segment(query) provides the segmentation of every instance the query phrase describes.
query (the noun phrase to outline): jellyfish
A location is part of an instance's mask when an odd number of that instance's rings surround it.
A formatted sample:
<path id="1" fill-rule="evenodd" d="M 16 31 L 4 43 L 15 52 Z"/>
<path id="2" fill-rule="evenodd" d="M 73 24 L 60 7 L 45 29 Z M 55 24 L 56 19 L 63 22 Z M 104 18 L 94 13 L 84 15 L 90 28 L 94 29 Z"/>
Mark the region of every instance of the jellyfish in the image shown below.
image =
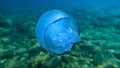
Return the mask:
<path id="1" fill-rule="evenodd" d="M 80 34 L 80 30 L 78 22 L 69 15 L 66 13 L 62 11 L 58 10 L 50 10 L 46 12 L 40 17 L 40 18 L 37 24 L 36 29 L 36 35 L 37 39 L 40 44 L 42 48 L 50 52 L 58 55 L 63 54 L 64 54 L 71 51 L 72 47 L 81 40 Z"/>

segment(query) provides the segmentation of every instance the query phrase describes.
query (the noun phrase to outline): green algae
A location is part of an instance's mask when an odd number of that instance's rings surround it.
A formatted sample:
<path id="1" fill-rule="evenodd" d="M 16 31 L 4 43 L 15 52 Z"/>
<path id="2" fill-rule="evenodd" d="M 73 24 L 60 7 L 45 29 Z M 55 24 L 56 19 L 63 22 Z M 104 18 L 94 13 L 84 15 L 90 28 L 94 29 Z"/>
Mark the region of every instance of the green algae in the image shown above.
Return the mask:
<path id="1" fill-rule="evenodd" d="M 106 15 L 102 12 L 106 12 L 105 11 L 101 11 L 99 12 L 90 10 L 90 11 L 85 9 L 75 10 L 64 10 L 67 12 L 77 19 L 81 27 L 80 26 L 81 31 L 81 35 L 82 39 L 81 42 L 73 47 L 72 52 L 69 53 L 64 55 L 54 55 L 49 53 L 43 49 L 41 48 L 36 39 L 35 34 L 35 27 L 38 19 L 40 15 L 46 11 L 47 10 L 36 10 L 35 12 L 29 13 L 28 12 L 30 11 L 24 11 L 18 13 L 21 13 L 19 14 L 12 14 L 7 10 L 5 8 L 4 11 L 0 12 L 2 13 L 0 16 L 0 50 L 0 68 L 21 68 L 22 65 L 22 68 L 54 68 L 52 67 L 59 68 L 119 68 L 120 66 L 119 67 L 120 57 L 119 59 L 120 51 L 120 36 L 120 32 L 119 28 L 120 22 L 118 15 L 116 14 L 117 16 L 110 15 L 110 13 Z M 26 13 L 24 15 L 20 15 L 20 14 L 24 13 Z M 9 14 L 10 17 L 9 18 L 7 14 Z"/>

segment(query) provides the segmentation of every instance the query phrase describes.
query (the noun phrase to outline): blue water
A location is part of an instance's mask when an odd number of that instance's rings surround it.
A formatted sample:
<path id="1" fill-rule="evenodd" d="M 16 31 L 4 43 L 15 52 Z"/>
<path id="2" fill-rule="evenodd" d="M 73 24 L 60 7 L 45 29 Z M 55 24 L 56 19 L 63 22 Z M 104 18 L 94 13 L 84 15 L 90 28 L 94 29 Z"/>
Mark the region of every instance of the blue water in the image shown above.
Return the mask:
<path id="1" fill-rule="evenodd" d="M 1 0 L 0 3 L 2 5 L 8 7 L 14 7 L 18 8 L 16 7 L 24 8 L 22 7 L 31 8 L 47 8 L 51 9 L 49 8 L 54 9 L 52 8 L 56 9 L 61 8 L 65 9 L 70 8 L 76 8 L 74 9 L 81 8 L 88 8 L 101 9 L 114 6 L 120 6 L 119 2 L 120 4 L 120 1 L 118 0 L 91 0 L 93 1 L 89 0 L 79 0 L 75 1 L 71 0 L 64 0 L 66 1 L 62 0 L 43 0 L 45 1 L 41 0 L 11 0 L 13 1 L 5 0 Z"/>
<path id="2" fill-rule="evenodd" d="M 51 68 L 120 68 L 120 0 L 0 0 L 0 68 Z M 76 43 L 74 47 L 70 47 L 70 52 L 60 55 L 56 55 L 50 52 L 49 53 L 50 48 L 45 49 L 41 47 L 43 46 L 37 41 L 35 30 L 36 32 L 36 26 L 39 20 L 44 13 L 50 10 L 56 10 L 56 9 L 62 11 L 71 16 L 80 27 L 79 34 L 80 38 L 80 42 Z M 67 30 L 62 30 L 63 26 L 64 23 L 61 24 L 56 24 L 52 25 L 55 27 L 50 27 L 47 33 L 46 32 L 46 37 L 52 37 L 57 36 L 57 29 L 61 29 L 60 30 L 64 32 Z M 59 51 L 58 49 L 62 49 L 60 51 L 65 50 L 63 46 L 63 48 L 64 49 L 52 47 L 51 46 L 55 43 L 59 41 L 51 41 L 54 42 L 49 41 L 48 46 L 50 42 L 50 46 L 54 51 Z M 71 34 L 73 35 L 66 35 L 71 38 L 70 39 L 66 38 L 69 40 L 74 39 L 75 34 Z M 62 22 L 66 22 L 70 20 L 64 20 L 58 21 L 60 20 L 55 20 L 55 22 L 57 21 Z M 55 29 L 56 33 L 51 33 L 53 29 Z M 69 42 L 64 39 L 66 41 L 63 41 L 64 43 Z M 58 28 L 55 26 L 53 25 L 56 25 L 60 27 Z M 42 30 L 38 30 L 38 32 L 42 32 Z M 42 21 L 43 26 L 44 25 L 44 21 Z M 71 27 L 77 28 L 73 25 Z M 44 40 L 50 40 L 49 39 L 50 38 L 46 39 Z M 49 21 L 49 20 L 44 19 L 44 20 Z M 48 18 L 51 20 L 52 16 L 51 18 Z M 42 26 L 41 23 L 40 26 Z M 71 23 L 74 24 L 76 23 Z M 73 43 L 68 43 L 71 44 Z M 49 49 L 48 51 L 46 50 Z"/>

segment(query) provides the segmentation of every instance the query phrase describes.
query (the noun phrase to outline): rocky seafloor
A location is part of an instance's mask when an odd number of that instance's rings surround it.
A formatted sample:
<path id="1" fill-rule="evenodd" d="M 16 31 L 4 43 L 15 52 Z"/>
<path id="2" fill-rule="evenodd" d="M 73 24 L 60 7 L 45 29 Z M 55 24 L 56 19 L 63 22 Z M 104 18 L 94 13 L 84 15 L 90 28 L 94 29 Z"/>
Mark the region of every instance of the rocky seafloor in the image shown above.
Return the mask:
<path id="1" fill-rule="evenodd" d="M 67 53 L 63 55 L 56 55 L 52 54 L 41 48 L 41 47 L 37 40 L 36 41 L 35 30 L 36 24 L 40 16 L 46 11 L 48 10 L 44 9 L 37 10 L 31 9 L 30 10 L 16 9 L 18 10 L 14 9 L 10 10 L 10 9 L 4 7 L 0 7 L 1 11 L 0 12 L 0 68 L 120 68 L 120 8 L 115 8 L 113 7 L 109 8 L 99 11 L 94 10 L 90 9 L 83 9 L 73 10 L 67 9 L 69 10 L 60 9 L 62 10 L 73 16 L 79 23 L 80 25 L 80 34 L 82 39 L 79 44 L 75 45 L 76 46 L 72 48 L 71 52 Z"/>

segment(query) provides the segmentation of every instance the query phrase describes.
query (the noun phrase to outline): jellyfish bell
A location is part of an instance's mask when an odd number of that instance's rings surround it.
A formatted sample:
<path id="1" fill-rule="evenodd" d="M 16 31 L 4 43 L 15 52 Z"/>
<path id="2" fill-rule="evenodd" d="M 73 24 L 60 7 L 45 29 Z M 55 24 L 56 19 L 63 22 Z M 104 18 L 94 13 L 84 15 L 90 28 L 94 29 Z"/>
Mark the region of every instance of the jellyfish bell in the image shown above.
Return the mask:
<path id="1" fill-rule="evenodd" d="M 80 32 L 78 31 L 80 31 L 78 23 L 70 16 L 64 12 L 63 12 L 59 10 L 51 10 L 47 12 L 41 16 L 37 24 L 36 29 L 36 33 L 37 39 L 41 46 L 48 51 L 49 51 L 55 54 L 63 54 L 63 53 L 71 51 L 71 50 L 75 43 L 79 42 L 81 39 L 79 35 Z"/>

